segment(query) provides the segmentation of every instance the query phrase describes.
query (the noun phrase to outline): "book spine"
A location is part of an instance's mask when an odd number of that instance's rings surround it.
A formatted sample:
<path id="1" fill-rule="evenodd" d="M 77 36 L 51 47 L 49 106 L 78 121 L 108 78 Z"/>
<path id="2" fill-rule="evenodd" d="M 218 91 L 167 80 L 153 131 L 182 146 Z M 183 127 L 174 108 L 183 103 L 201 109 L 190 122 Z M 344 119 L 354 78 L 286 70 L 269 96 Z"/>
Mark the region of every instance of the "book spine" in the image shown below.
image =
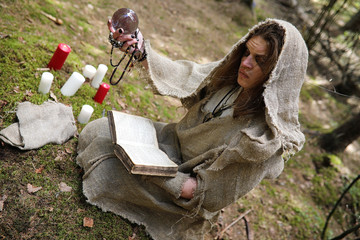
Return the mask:
<path id="1" fill-rule="evenodd" d="M 117 145 L 115 145 L 114 148 L 114 152 L 115 154 L 118 158 L 121 161 L 128 171 L 128 172 L 132 173 L 134 166 L 134 165 L 130 158 L 126 153 L 121 146 Z"/>
<path id="2" fill-rule="evenodd" d="M 113 112 L 111 111 L 109 111 L 107 112 L 108 116 L 108 120 L 110 132 L 111 137 L 113 145 L 114 143 L 115 145 L 117 140 L 116 137 L 115 126 Z"/>

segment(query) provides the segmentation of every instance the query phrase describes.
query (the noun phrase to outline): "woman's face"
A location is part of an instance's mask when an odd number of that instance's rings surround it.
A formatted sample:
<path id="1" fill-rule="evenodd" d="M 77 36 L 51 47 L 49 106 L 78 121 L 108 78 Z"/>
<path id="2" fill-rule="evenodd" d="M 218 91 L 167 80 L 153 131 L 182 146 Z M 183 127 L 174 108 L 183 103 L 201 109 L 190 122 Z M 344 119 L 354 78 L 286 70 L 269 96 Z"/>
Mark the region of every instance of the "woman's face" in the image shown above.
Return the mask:
<path id="1" fill-rule="evenodd" d="M 237 82 L 245 89 L 250 89 L 255 87 L 264 82 L 266 77 L 262 70 L 260 66 L 266 62 L 268 51 L 268 43 L 260 36 L 255 36 L 251 38 L 246 42 L 246 49 L 243 56 L 239 67 L 238 74 Z"/>

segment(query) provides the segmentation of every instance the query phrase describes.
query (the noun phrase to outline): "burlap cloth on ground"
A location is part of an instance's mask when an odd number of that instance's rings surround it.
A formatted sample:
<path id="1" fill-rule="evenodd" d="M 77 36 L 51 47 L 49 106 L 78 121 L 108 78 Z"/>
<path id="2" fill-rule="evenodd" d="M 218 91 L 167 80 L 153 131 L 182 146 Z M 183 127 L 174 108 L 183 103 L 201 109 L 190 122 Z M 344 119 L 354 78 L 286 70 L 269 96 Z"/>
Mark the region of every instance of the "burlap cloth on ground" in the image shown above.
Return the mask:
<path id="1" fill-rule="evenodd" d="M 12 124 L 6 128 L 0 131 L 0 139 L 5 142 L 22 150 L 30 150 L 39 148 L 49 143 L 62 144 L 75 135 L 77 131 L 74 118 L 71 107 L 68 107 L 63 104 L 50 101 L 46 101 L 41 105 L 36 105 L 29 102 L 18 103 L 16 114 L 18 119 L 18 122 Z"/>
<path id="2" fill-rule="evenodd" d="M 249 35 L 241 39 L 221 61 L 202 65 L 187 61 L 172 61 L 151 50 L 150 43 L 146 42 L 148 58 L 150 81 L 159 94 L 180 97 L 189 111 L 180 122 L 167 124 L 155 123 L 160 148 L 175 162 L 179 165 L 179 170 L 175 178 L 130 175 L 114 154 L 107 119 L 103 118 L 89 123 L 80 134 L 79 139 L 77 163 L 84 168 L 83 191 L 89 202 L 99 207 L 104 211 L 111 211 L 139 224 L 143 224 L 153 239 L 203 239 L 204 234 L 216 220 L 219 210 L 240 198 L 252 189 L 264 178 L 275 178 L 282 172 L 284 166 L 283 153 L 300 151 L 304 142 L 304 136 L 301 132 L 298 120 L 298 103 L 301 86 L 304 80 L 307 63 L 307 48 L 300 34 L 295 27 L 284 21 L 268 19 L 279 24 L 285 31 L 285 42 L 277 64 L 265 85 L 264 96 L 266 111 L 261 114 L 245 116 L 235 119 L 230 115 L 223 115 L 205 123 L 203 121 L 205 115 L 204 106 L 217 95 L 212 93 L 202 97 L 202 90 L 211 80 L 212 73 L 230 59 L 238 56 Z M 182 183 L 191 176 L 196 177 L 198 186 L 191 201 L 180 198 Z M 249 31 L 251 32 L 263 23 L 261 23 Z"/>

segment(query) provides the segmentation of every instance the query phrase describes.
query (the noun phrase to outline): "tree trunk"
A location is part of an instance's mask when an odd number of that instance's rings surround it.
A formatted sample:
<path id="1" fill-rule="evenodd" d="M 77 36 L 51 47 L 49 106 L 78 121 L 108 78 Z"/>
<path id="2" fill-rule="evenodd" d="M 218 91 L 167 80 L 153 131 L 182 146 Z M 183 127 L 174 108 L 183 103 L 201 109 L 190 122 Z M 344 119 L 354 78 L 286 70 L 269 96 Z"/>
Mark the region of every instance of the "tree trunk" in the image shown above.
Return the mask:
<path id="1" fill-rule="evenodd" d="M 360 96 L 360 93 L 359 84 L 357 84 L 356 79 L 346 79 L 348 80 L 344 80 L 335 86 L 336 91 L 339 93 L 346 95 L 351 95 Z M 347 73 L 343 73 L 341 74 L 345 74 Z"/>
<path id="2" fill-rule="evenodd" d="M 242 2 L 246 4 L 251 10 L 253 6 L 253 0 L 242 0 L 239 2 Z"/>
<path id="3" fill-rule="evenodd" d="M 243 4 L 244 4 L 252 10 L 253 8 L 253 0 L 233 0 L 233 2 L 237 2 Z"/>
<path id="4" fill-rule="evenodd" d="M 339 152 L 343 152 L 347 146 L 353 142 L 355 140 L 360 137 L 360 111 L 359 113 L 343 124 L 331 132 L 320 136 L 319 141 L 320 147 L 328 152 L 336 153 Z"/>
<path id="5" fill-rule="evenodd" d="M 353 16 L 352 17 L 345 25 L 344 24 L 343 30 L 348 30 L 354 32 L 358 32 L 359 34 L 360 30 L 360 11 L 359 11 Z"/>

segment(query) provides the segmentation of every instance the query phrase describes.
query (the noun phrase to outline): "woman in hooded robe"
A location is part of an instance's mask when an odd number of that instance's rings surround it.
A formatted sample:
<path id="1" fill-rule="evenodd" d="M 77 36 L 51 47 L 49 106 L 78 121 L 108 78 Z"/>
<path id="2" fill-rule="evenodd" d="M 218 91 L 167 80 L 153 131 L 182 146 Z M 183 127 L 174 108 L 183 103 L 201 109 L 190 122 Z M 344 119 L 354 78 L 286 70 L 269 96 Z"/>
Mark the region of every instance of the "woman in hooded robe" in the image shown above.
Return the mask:
<path id="1" fill-rule="evenodd" d="M 79 137 L 77 162 L 84 170 L 83 191 L 89 202 L 99 207 L 104 211 L 110 211 L 138 224 L 142 224 L 153 239 L 202 239 L 216 221 L 220 210 L 226 206 L 236 201 L 255 187 L 265 178 L 276 178 L 283 170 L 285 160 L 284 155 L 293 154 L 301 150 L 305 140 L 298 121 L 298 105 L 300 90 L 306 74 L 308 51 L 301 34 L 293 25 L 285 21 L 274 19 L 268 19 L 250 29 L 248 33 L 236 43 L 224 58 L 216 62 L 200 64 L 184 60 L 173 61 L 156 53 L 151 47 L 150 41 L 145 41 L 144 46 L 147 56 L 143 64 L 148 74 L 149 81 L 157 93 L 179 98 L 188 111 L 178 123 L 155 123 L 159 146 L 179 167 L 175 177 L 161 177 L 129 174 L 126 169 L 115 155 L 110 135 L 108 121 L 105 117 L 91 122 L 84 128 Z M 123 51 L 136 40 L 115 33 L 115 29 L 109 28 L 114 34 L 114 38 L 124 41 Z"/>

